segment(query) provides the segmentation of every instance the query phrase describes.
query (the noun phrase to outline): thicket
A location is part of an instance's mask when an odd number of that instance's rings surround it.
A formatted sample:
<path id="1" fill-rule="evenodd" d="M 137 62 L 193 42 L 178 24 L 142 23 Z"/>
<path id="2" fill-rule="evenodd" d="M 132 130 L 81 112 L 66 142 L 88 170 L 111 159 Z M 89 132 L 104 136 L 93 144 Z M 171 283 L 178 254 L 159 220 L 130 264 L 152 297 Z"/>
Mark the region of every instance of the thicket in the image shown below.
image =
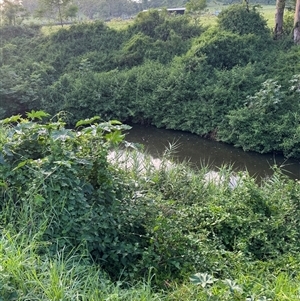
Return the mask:
<path id="1" fill-rule="evenodd" d="M 116 121 L 104 122 L 97 117 L 77 122 L 75 129 L 66 129 L 62 114 L 50 119 L 44 112 L 31 111 L 26 118 L 14 116 L 1 121 L 0 150 L 0 197 L 1 201 L 0 280 L 0 297 L 4 300 L 75 300 L 98 300 L 105 297 L 109 300 L 141 300 L 141 294 L 147 300 L 207 300 L 284 300 L 287 295 L 290 301 L 299 298 L 299 264 L 300 238 L 299 211 L 300 188 L 299 183 L 289 179 L 276 169 L 273 176 L 259 184 L 245 172 L 232 178 L 231 170 L 225 167 L 212 178 L 205 167 L 199 171 L 192 170 L 186 164 L 176 165 L 171 162 L 171 150 L 167 151 L 159 166 L 155 166 L 149 157 L 136 151 L 127 142 L 122 146 L 125 131 L 128 127 Z M 147 287 L 125 292 L 125 288 L 144 278 L 148 279 Z M 109 278 L 119 282 L 114 288 Z M 190 276 L 195 288 L 189 283 Z"/>
<path id="2" fill-rule="evenodd" d="M 290 80 L 300 72 L 299 47 L 294 46 L 290 38 L 285 36 L 280 40 L 273 40 L 271 32 L 262 16 L 254 8 L 243 5 L 233 5 L 222 11 L 218 17 L 218 24 L 213 28 L 205 28 L 194 23 L 186 16 L 178 16 L 168 15 L 166 11 L 151 10 L 139 14 L 129 28 L 118 31 L 111 29 L 100 22 L 74 25 L 44 37 L 36 28 L 32 37 L 33 28 L 15 29 L 21 34 L 9 36 L 9 32 L 13 29 L 1 28 L 5 37 L 2 49 L 0 76 L 1 85 L 0 96 L 0 118 L 41 108 L 53 115 L 60 111 L 69 112 L 69 125 L 73 125 L 77 120 L 100 114 L 104 119 L 116 119 L 126 122 L 135 122 L 151 124 L 160 127 L 188 131 L 237 145 L 247 150 L 253 150 L 261 152 L 283 152 L 287 155 L 298 157 L 297 142 L 293 142 L 298 111 L 297 102 L 299 94 L 289 92 Z M 245 104 L 251 98 L 257 98 L 270 81 L 277 82 L 283 92 L 282 110 L 277 110 L 277 101 L 270 103 L 270 111 L 276 111 L 280 117 L 271 113 L 267 124 L 260 123 L 261 130 L 257 133 L 258 121 Z M 238 126 L 247 115 L 247 126 Z M 294 117 L 290 118 L 292 105 Z M 252 135 L 254 130 L 257 138 Z M 293 106 L 288 99 L 292 99 Z M 274 87 L 273 94 L 277 93 Z"/>

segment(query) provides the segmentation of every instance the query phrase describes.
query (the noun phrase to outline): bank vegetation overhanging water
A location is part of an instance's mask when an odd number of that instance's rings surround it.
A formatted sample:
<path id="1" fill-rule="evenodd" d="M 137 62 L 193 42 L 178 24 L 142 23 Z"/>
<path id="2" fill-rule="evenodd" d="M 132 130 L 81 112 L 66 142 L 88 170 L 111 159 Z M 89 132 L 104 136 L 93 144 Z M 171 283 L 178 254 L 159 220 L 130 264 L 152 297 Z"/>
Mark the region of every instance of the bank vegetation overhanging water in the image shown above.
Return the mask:
<path id="1" fill-rule="evenodd" d="M 66 111 L 68 123 L 74 124 L 77 120 L 99 115 L 105 120 L 117 119 L 121 121 L 147 124 L 190 132 L 235 145 L 244 149 L 263 153 L 280 152 L 289 157 L 299 157 L 299 47 L 294 45 L 288 34 L 284 35 L 279 39 L 274 39 L 264 19 L 254 7 L 250 9 L 242 5 L 233 5 L 223 10 L 218 16 L 217 26 L 205 27 L 194 22 L 187 16 L 170 16 L 164 11 L 151 10 L 138 15 L 128 28 L 116 31 L 99 22 L 75 25 L 46 36 L 41 33 L 38 26 L 1 27 L 2 47 L 1 66 L 0 117 L 42 109 L 54 115 L 58 112 Z M 288 33 L 291 24 L 287 18 L 285 26 Z M 233 13 L 236 19 L 232 23 Z"/>

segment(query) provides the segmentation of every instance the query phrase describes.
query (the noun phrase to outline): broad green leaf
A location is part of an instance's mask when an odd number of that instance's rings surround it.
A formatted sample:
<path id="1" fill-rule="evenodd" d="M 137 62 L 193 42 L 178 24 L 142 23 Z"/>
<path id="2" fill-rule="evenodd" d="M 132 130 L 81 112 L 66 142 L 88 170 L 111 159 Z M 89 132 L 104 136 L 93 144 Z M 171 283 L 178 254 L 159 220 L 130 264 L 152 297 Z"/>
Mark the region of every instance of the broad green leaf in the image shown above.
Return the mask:
<path id="1" fill-rule="evenodd" d="M 26 116 L 31 120 L 33 120 L 37 119 L 42 120 L 43 117 L 48 117 L 51 115 L 45 112 L 40 110 L 41 111 L 36 111 L 32 110 L 31 112 L 26 112 Z"/>
<path id="2" fill-rule="evenodd" d="M 200 285 L 204 288 L 208 285 L 214 284 L 213 283 L 217 280 L 214 277 L 206 273 L 196 273 L 190 277 L 190 281 L 194 284 L 196 285 Z"/>
<path id="3" fill-rule="evenodd" d="M 116 144 L 122 142 L 125 136 L 125 135 L 120 132 L 122 131 L 115 131 L 111 132 L 105 135 L 106 140 L 114 144 Z"/>
<path id="4" fill-rule="evenodd" d="M 99 116 L 95 116 L 89 119 L 86 119 L 78 121 L 75 126 L 76 128 L 83 125 L 87 125 L 95 123 L 96 120 L 100 120 L 101 118 Z"/>
<path id="5" fill-rule="evenodd" d="M 59 140 L 65 141 L 69 138 L 74 138 L 75 135 L 73 131 L 72 130 L 64 129 L 60 129 L 62 130 L 58 130 L 52 133 L 52 135 L 51 135 L 54 140 L 54 141 Z"/>
<path id="6" fill-rule="evenodd" d="M 122 122 L 121 122 L 117 120 L 112 120 L 110 121 L 109 121 L 111 125 L 122 125 Z"/>
<path id="7" fill-rule="evenodd" d="M 23 119 L 22 118 L 22 117 L 19 113 L 18 115 L 14 115 L 10 117 L 0 121 L 1 124 L 5 124 L 18 122 Z"/>

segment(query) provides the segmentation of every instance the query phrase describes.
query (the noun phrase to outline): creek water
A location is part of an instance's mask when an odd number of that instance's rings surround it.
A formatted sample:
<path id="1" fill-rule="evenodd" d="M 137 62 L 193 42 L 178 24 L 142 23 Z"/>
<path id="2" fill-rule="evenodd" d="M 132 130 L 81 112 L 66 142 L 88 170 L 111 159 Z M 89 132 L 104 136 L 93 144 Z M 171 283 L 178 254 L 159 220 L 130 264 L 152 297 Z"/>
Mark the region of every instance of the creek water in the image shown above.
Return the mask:
<path id="1" fill-rule="evenodd" d="M 212 170 L 217 171 L 221 166 L 228 165 L 232 166 L 234 171 L 243 171 L 247 170 L 249 174 L 260 179 L 266 177 L 271 176 L 273 172 L 272 168 L 275 164 L 281 168 L 285 174 L 289 175 L 292 179 L 300 179 L 300 160 L 291 159 L 287 159 L 278 154 L 260 154 L 253 152 L 246 152 L 239 148 L 235 148 L 234 146 L 200 137 L 197 135 L 185 132 L 157 128 L 152 126 L 146 126 L 134 124 L 131 129 L 126 134 L 125 140 L 129 142 L 142 144 L 147 152 L 155 158 L 160 158 L 170 143 L 177 145 L 176 150 L 173 157 L 177 160 L 182 161 L 187 161 L 195 167 L 208 166 Z"/>

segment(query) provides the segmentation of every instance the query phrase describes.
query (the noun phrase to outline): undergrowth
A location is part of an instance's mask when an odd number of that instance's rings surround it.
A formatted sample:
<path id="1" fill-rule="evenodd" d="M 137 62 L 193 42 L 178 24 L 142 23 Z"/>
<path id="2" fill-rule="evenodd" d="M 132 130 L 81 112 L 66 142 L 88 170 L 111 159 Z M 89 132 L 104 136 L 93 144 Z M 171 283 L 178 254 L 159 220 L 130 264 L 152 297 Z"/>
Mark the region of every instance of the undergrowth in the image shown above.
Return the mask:
<path id="1" fill-rule="evenodd" d="M 116 121 L 103 122 L 96 117 L 78 122 L 75 129 L 65 129 L 62 119 L 51 119 L 43 112 L 31 111 L 26 118 L 15 116 L 1 121 L 0 140 L 1 145 L 0 162 L 1 232 L 0 243 L 0 300 L 240 300 L 299 300 L 300 233 L 299 228 L 300 185 L 287 177 L 275 166 L 273 176 L 259 183 L 245 172 L 236 174 L 227 166 L 213 173 L 206 166 L 196 171 L 190 168 L 187 163 L 177 164 L 172 161 L 173 145 L 160 160 L 152 158 L 134 145 L 124 142 L 123 130 L 129 128 Z"/>

